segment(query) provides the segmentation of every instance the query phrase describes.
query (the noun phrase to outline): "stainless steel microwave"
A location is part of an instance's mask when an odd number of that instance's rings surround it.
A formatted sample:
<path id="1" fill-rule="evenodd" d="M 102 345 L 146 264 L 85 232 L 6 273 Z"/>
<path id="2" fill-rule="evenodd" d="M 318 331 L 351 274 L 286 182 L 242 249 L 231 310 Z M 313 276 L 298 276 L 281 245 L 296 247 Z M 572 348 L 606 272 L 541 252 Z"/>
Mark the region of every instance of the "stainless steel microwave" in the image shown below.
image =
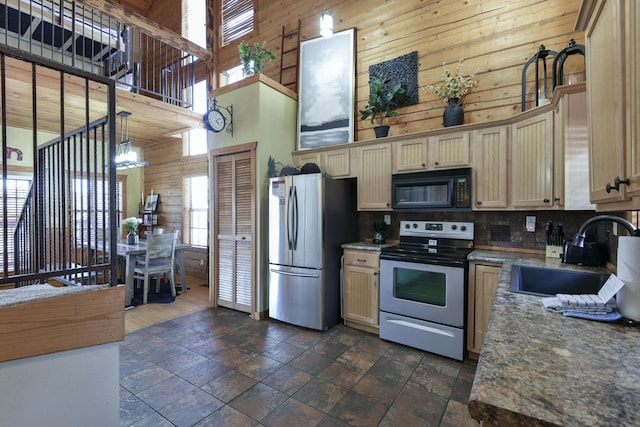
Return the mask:
<path id="1" fill-rule="evenodd" d="M 471 193 L 471 168 L 454 169 L 427 171 L 399 174 L 392 175 L 392 206 L 394 210 L 404 211 L 423 212 L 471 211 L 472 202 Z"/>

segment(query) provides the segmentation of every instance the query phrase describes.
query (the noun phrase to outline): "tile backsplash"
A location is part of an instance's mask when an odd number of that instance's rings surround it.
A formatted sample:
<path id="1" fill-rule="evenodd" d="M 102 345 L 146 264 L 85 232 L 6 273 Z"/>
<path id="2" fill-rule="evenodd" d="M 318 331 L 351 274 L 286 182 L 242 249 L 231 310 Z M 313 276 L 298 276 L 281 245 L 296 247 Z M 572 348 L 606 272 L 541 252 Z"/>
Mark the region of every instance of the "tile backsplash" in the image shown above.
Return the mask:
<path id="1" fill-rule="evenodd" d="M 564 234 L 565 239 L 570 239 L 587 219 L 596 215 L 594 211 L 519 211 L 495 212 L 429 213 L 368 212 L 358 212 L 358 219 L 359 224 L 358 233 L 360 240 L 371 240 L 374 232 L 373 223 L 383 221 L 385 213 L 391 216 L 391 225 L 387 226 L 387 240 L 399 240 L 399 221 L 406 220 L 458 221 L 475 222 L 475 246 L 510 247 L 545 251 L 546 242 L 545 225 L 548 220 L 553 221 L 553 232 L 556 233 L 558 223 L 563 224 Z M 614 259 L 617 246 L 617 239 L 612 236 L 612 224 L 608 222 L 595 223 L 588 231 L 587 240 L 605 243 L 609 249 L 610 258 Z M 526 231 L 525 221 L 527 216 L 536 216 L 535 232 Z"/>

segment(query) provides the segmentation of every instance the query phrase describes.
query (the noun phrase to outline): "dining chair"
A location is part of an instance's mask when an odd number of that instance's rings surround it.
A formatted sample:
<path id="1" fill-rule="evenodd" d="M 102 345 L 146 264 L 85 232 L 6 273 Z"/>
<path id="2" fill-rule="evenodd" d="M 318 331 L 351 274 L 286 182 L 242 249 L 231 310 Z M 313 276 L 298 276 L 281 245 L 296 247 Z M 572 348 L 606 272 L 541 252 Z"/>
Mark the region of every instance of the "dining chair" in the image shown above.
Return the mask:
<path id="1" fill-rule="evenodd" d="M 176 297 L 175 278 L 175 269 L 174 264 L 176 239 L 172 232 L 167 234 L 150 234 L 147 238 L 146 252 L 144 257 L 144 261 L 136 260 L 134 274 L 134 278 L 143 281 L 143 304 L 147 303 L 150 281 L 153 276 L 157 277 L 156 284 L 156 293 L 159 292 L 160 282 L 158 275 L 167 274 L 171 289 L 172 295 Z"/>

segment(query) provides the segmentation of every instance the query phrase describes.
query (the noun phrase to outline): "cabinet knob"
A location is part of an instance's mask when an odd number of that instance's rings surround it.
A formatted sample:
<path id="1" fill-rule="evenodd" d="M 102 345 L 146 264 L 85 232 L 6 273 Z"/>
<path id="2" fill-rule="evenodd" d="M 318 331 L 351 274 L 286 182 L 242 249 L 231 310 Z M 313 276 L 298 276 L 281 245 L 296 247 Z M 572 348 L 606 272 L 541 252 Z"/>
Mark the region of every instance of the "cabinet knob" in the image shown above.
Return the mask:
<path id="1" fill-rule="evenodd" d="M 546 198 L 542 201 L 545 203 L 549 203 L 550 201 L 550 200 Z"/>
<path id="2" fill-rule="evenodd" d="M 426 167 L 426 164 L 424 163 L 421 164 L 422 167 Z"/>
<path id="3" fill-rule="evenodd" d="M 557 198 L 554 198 L 554 201 L 558 203 L 560 202 L 560 198 L 559 197 L 555 197 Z"/>
<path id="4" fill-rule="evenodd" d="M 620 190 L 620 185 L 623 184 L 629 185 L 631 180 L 627 179 L 623 180 L 618 176 L 617 175 L 614 181 L 614 185 L 612 187 L 611 183 L 607 183 L 606 186 L 606 193 L 610 193 L 612 189 L 618 191 Z"/>
<path id="5" fill-rule="evenodd" d="M 437 162 L 436 160 L 434 163 L 435 166 L 438 166 L 439 164 L 438 160 Z"/>
<path id="6" fill-rule="evenodd" d="M 358 257 L 357 261 L 360 262 L 366 262 L 366 259 L 359 259 Z"/>
<path id="7" fill-rule="evenodd" d="M 378 275 L 378 272 L 373 272 L 373 274 L 374 276 Z"/>
<path id="8" fill-rule="evenodd" d="M 482 205 L 482 201 L 479 200 L 475 203 L 478 205 Z"/>

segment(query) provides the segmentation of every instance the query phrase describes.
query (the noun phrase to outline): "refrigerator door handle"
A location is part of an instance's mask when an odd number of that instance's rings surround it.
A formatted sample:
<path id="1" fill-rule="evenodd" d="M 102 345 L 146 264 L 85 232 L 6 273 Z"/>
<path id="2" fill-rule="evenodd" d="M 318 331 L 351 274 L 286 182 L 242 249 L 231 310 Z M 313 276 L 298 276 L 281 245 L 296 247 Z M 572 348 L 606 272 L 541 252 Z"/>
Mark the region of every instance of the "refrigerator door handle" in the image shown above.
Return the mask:
<path id="1" fill-rule="evenodd" d="M 269 270 L 273 273 L 289 276 L 301 277 L 310 278 L 318 278 L 320 274 L 312 274 L 294 273 L 273 269 Z"/>
<path id="2" fill-rule="evenodd" d="M 288 249 L 291 250 L 293 245 L 292 239 L 291 235 L 292 235 L 291 229 L 292 219 L 292 196 L 293 186 L 289 188 L 288 202 L 287 205 L 287 222 L 286 220 L 287 228 L 287 233 Z"/>
<path id="3" fill-rule="evenodd" d="M 297 244 L 298 232 L 299 220 L 298 222 L 299 217 L 298 204 L 297 191 L 297 187 L 293 187 L 294 209 L 294 218 L 293 241 L 293 249 L 297 251 Z"/>

